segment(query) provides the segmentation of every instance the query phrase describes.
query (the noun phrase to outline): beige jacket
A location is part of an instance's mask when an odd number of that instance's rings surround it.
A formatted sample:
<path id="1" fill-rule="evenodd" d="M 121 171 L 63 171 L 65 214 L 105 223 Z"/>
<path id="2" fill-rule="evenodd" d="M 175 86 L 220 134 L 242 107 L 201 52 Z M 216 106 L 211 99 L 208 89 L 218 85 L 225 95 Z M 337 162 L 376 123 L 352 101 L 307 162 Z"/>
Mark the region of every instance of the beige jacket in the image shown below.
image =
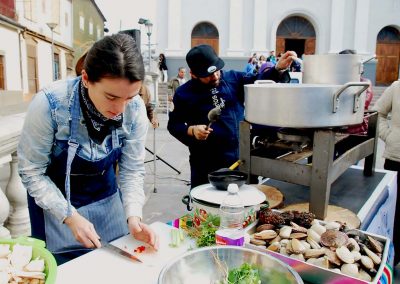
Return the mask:
<path id="1" fill-rule="evenodd" d="M 400 80 L 394 82 L 391 86 L 386 89 L 373 108 L 378 111 L 379 115 L 379 135 L 381 139 L 385 142 L 385 150 L 383 156 L 384 158 L 399 162 L 400 162 Z M 387 120 L 387 116 L 391 111 L 391 120 L 389 121 Z"/>

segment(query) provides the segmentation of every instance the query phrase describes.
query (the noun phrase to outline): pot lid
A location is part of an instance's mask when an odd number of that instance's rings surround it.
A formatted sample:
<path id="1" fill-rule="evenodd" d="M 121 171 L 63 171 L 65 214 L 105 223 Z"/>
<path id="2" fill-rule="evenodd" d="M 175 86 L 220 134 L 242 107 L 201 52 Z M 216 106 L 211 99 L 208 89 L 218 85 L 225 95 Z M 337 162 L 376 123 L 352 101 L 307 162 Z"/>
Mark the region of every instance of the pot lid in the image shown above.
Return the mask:
<path id="1" fill-rule="evenodd" d="M 227 191 L 218 190 L 210 184 L 203 184 L 192 189 L 190 193 L 191 197 L 196 200 L 204 201 L 209 203 L 216 204 L 220 205 L 226 196 L 227 195 Z M 240 187 L 238 193 L 242 200 L 244 206 L 251 206 L 258 205 L 265 201 L 266 197 L 264 193 L 263 193 L 255 187 L 251 185 L 244 184 Z"/>

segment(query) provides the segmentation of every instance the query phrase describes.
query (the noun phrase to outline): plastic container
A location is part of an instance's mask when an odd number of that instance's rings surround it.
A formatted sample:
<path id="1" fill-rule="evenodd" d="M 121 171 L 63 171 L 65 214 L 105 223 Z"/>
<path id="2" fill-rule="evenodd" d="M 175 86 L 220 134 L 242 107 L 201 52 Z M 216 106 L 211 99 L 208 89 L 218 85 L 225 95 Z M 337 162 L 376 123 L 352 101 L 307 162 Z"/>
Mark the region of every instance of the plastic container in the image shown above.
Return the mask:
<path id="1" fill-rule="evenodd" d="M 237 184 L 228 184 L 228 191 L 227 195 L 224 199 L 220 206 L 220 228 L 216 232 L 216 243 L 219 245 L 225 245 L 244 246 L 244 232 L 243 228 L 244 216 L 244 206 L 239 194 L 239 188 Z"/>
<path id="2" fill-rule="evenodd" d="M 45 283 L 48 284 L 52 284 L 56 283 L 57 269 L 57 265 L 56 261 L 54 257 L 45 247 L 45 242 L 34 238 L 26 237 L 21 237 L 14 239 L 0 239 L 0 244 L 10 244 L 11 250 L 15 244 L 25 245 L 28 246 L 32 246 L 32 259 L 38 257 L 44 260 L 45 264 L 45 268 L 44 273 L 46 274 Z"/>

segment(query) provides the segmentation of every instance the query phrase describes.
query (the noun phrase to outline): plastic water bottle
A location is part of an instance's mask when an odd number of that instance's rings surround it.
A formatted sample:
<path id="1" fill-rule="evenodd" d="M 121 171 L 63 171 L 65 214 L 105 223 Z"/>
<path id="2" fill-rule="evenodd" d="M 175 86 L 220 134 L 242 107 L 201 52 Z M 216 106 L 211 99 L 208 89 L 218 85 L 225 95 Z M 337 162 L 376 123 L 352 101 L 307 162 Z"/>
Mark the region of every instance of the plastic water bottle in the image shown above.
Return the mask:
<path id="1" fill-rule="evenodd" d="M 244 246 L 244 233 L 243 229 L 244 213 L 244 206 L 242 201 L 238 193 L 239 191 L 237 184 L 229 184 L 228 189 L 227 195 L 223 201 L 220 206 L 220 226 L 216 233 L 216 244 L 221 245 L 225 245 Z"/>

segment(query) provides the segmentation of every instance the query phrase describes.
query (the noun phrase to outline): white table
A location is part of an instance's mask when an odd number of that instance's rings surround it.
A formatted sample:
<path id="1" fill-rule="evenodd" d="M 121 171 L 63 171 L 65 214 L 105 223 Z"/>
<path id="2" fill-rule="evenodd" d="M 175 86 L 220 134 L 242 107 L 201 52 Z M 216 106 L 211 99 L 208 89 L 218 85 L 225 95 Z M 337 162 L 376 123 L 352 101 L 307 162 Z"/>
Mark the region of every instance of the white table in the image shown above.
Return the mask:
<path id="1" fill-rule="evenodd" d="M 106 249 L 97 249 L 93 251 L 59 266 L 57 276 L 57 284 L 78 284 L 83 283 L 87 284 L 92 283 L 100 284 L 121 283 L 130 283 L 153 284 L 157 283 L 158 276 L 164 265 L 174 258 L 190 249 L 193 241 L 188 238 L 177 248 L 170 247 L 170 232 L 173 227 L 160 222 L 155 222 L 150 225 L 160 237 L 160 246 L 157 252 L 151 251 L 147 248 L 144 253 L 136 254 L 144 263 L 135 262 L 111 252 Z M 132 253 L 134 249 L 143 244 L 135 239 L 131 236 L 127 235 L 113 242 L 113 244 Z"/>

